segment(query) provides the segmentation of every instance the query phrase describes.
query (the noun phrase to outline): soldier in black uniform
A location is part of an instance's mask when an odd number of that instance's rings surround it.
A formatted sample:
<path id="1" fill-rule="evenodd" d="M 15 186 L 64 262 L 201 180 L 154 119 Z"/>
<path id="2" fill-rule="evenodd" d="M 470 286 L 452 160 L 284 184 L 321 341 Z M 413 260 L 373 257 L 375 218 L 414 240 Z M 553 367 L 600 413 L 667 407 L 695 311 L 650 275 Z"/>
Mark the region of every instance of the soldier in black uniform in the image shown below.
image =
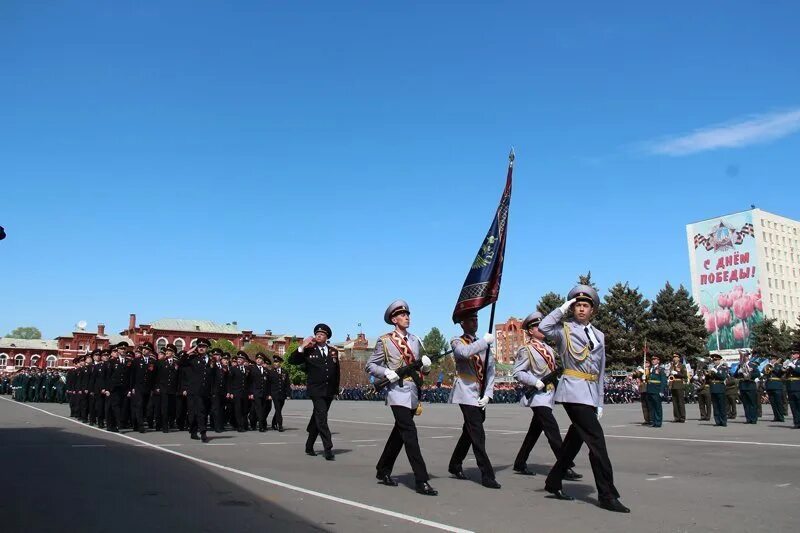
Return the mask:
<path id="1" fill-rule="evenodd" d="M 337 349 L 327 343 L 332 334 L 330 327 L 323 323 L 315 325 L 314 336 L 304 339 L 303 344 L 294 351 L 289 357 L 289 363 L 297 365 L 304 365 L 307 377 L 307 393 L 313 404 L 313 412 L 307 427 L 308 437 L 305 448 L 305 453 L 313 457 L 317 455 L 313 448 L 317 436 L 321 437 L 324 449 L 324 456 L 326 460 L 334 460 L 333 447 L 330 430 L 327 422 L 329 409 L 334 397 L 338 393 L 340 377 L 340 367 Z"/>
<path id="2" fill-rule="evenodd" d="M 216 433 L 223 433 L 227 418 L 225 407 L 226 407 L 230 376 L 229 368 L 227 362 L 228 360 L 220 349 L 216 349 L 213 356 L 214 362 L 214 379 L 211 403 L 211 417 L 213 428 Z"/>
<path id="3" fill-rule="evenodd" d="M 250 373 L 245 363 L 248 355 L 244 352 L 240 351 L 237 355 L 237 365 L 232 368 L 230 372 L 230 380 L 228 386 L 228 393 L 233 402 L 236 424 L 236 428 L 238 432 L 246 432 L 248 424 L 247 417 L 248 412 L 247 407 L 247 397 L 249 393 L 249 383 Z"/>
<path id="4" fill-rule="evenodd" d="M 132 369 L 131 405 L 133 429 L 141 433 L 145 433 L 145 416 L 155 380 L 156 364 L 156 360 L 153 353 L 154 349 L 152 343 L 146 342 L 141 345 L 142 357 L 135 360 Z M 148 421 L 148 426 L 152 427 L 152 421 Z"/>
<path id="5" fill-rule="evenodd" d="M 281 366 L 283 360 L 278 354 L 273 357 L 273 368 L 271 369 L 270 392 L 275 409 L 271 425 L 273 429 L 284 432 L 283 423 L 282 410 L 286 400 L 291 394 L 291 387 L 289 374 Z"/>
<path id="6" fill-rule="evenodd" d="M 195 440 L 199 439 L 205 443 L 209 442 L 207 435 L 207 422 L 208 412 L 210 407 L 214 376 L 214 367 L 207 351 L 210 346 L 210 341 L 201 337 L 197 342 L 196 346 L 192 348 L 187 352 L 183 352 L 179 360 L 179 366 L 189 367 L 188 401 L 190 406 L 189 415 L 189 423 L 191 438 Z"/>
<path id="7" fill-rule="evenodd" d="M 179 431 L 183 431 L 188 428 L 190 416 L 189 415 L 188 394 L 190 367 L 186 366 L 181 366 L 179 361 L 178 376 L 178 390 L 176 394 L 176 414 L 175 416 L 176 426 Z"/>
<path id="8" fill-rule="evenodd" d="M 90 392 L 93 405 L 93 410 L 94 418 L 98 428 L 105 428 L 106 402 L 106 395 L 102 392 L 106 389 L 107 363 L 109 354 L 109 350 L 98 350 L 97 358 L 100 360 L 93 366 L 93 375 L 92 384 Z"/>
<path id="9" fill-rule="evenodd" d="M 174 428 L 176 412 L 176 396 L 178 392 L 178 374 L 179 368 L 176 356 L 177 349 L 172 343 L 165 346 L 165 357 L 157 362 L 156 371 L 154 395 L 150 400 L 157 402 L 160 413 L 160 428 L 163 433 L 168 433 L 173 426 Z"/>
<path id="10" fill-rule="evenodd" d="M 110 401 L 111 412 L 114 417 L 108 417 L 107 424 L 108 431 L 115 432 L 119 432 L 119 428 L 124 420 L 124 416 L 123 411 L 125 398 L 129 395 L 131 384 L 131 380 L 132 360 L 123 353 L 123 346 L 127 346 L 127 343 L 122 346 L 118 345 L 116 350 L 112 352 L 115 356 L 109 358 L 107 373 L 107 397 Z"/>
<path id="11" fill-rule="evenodd" d="M 250 398 L 254 403 L 258 431 L 263 432 L 267 431 L 267 418 L 272 405 L 271 386 L 271 382 L 272 376 L 266 360 L 266 356 L 262 353 L 256 354 L 256 366 L 251 372 Z"/>
<path id="12" fill-rule="evenodd" d="M 78 373 L 78 378 L 77 382 L 79 395 L 79 420 L 85 423 L 88 423 L 89 394 L 91 370 L 91 366 L 93 365 L 93 359 L 91 355 L 87 355 L 83 357 L 81 367 Z"/>

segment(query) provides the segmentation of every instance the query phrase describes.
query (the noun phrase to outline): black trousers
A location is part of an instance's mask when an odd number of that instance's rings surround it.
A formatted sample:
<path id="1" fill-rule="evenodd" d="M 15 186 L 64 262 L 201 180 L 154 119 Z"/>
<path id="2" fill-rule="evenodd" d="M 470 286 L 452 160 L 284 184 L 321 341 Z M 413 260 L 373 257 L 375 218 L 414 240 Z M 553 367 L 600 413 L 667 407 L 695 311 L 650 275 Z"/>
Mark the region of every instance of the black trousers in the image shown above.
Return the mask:
<path id="1" fill-rule="evenodd" d="M 274 399 L 273 402 L 275 408 L 275 412 L 273 416 L 271 424 L 273 428 L 279 428 L 283 427 L 283 421 L 282 410 L 285 403 L 285 399 Z"/>
<path id="2" fill-rule="evenodd" d="M 430 479 L 420 450 L 416 427 L 414 421 L 414 410 L 400 406 L 391 406 L 395 421 L 394 426 L 376 467 L 378 476 L 391 475 L 396 460 L 402 447 L 405 446 L 407 456 L 417 482 L 424 482 Z"/>
<path id="3" fill-rule="evenodd" d="M 235 395 L 233 399 L 234 410 L 236 422 L 237 430 L 241 431 L 248 429 L 247 414 L 248 416 L 247 405 L 247 398 L 243 395 Z"/>
<path id="4" fill-rule="evenodd" d="M 111 409 L 114 419 L 114 426 L 109 425 L 110 428 L 118 429 L 125 419 L 123 417 L 123 411 L 125 400 L 127 396 L 127 390 L 119 388 L 112 390 L 110 398 Z"/>
<path id="5" fill-rule="evenodd" d="M 572 423 L 565 437 L 561 451 L 545 482 L 545 487 L 550 490 L 562 490 L 562 479 L 585 441 L 589 449 L 589 457 L 600 501 L 609 500 L 620 497 L 613 481 L 613 469 L 608 455 L 602 426 L 598 420 L 595 407 L 583 404 L 565 403 L 563 405 Z"/>
<path id="6" fill-rule="evenodd" d="M 449 464 L 449 470 L 461 470 L 465 458 L 471 445 L 483 480 L 491 480 L 495 479 L 494 471 L 485 449 L 485 432 L 483 426 L 485 419 L 485 410 L 477 406 L 459 404 L 464 421 L 461 435 L 452 453 Z"/>
<path id="7" fill-rule="evenodd" d="M 175 417 L 176 427 L 180 430 L 186 429 L 188 416 L 188 397 L 181 392 L 179 392 L 175 397 Z"/>
<path id="8" fill-rule="evenodd" d="M 79 419 L 83 421 L 88 421 L 88 393 L 82 392 L 79 395 Z"/>
<path id="9" fill-rule="evenodd" d="M 727 426 L 727 402 L 725 393 L 711 393 L 711 400 L 715 425 L 722 426 Z"/>
<path id="10" fill-rule="evenodd" d="M 312 448 L 318 436 L 321 438 L 325 450 L 331 450 L 333 446 L 331 434 L 328 424 L 328 413 L 333 397 L 311 397 L 313 405 L 313 412 L 310 420 L 307 426 L 308 438 L 306 444 L 306 448 Z"/>
<path id="11" fill-rule="evenodd" d="M 95 401 L 95 395 L 89 392 L 87 399 L 88 407 L 87 412 L 87 416 L 89 424 L 94 424 L 96 420 Z"/>
<path id="12" fill-rule="evenodd" d="M 140 389 L 136 389 L 131 399 L 131 408 L 132 422 L 134 430 L 144 429 L 146 408 L 150 397 L 150 392 L 141 391 Z"/>
<path id="13" fill-rule="evenodd" d="M 793 418 L 793 424 L 795 428 L 800 428 L 800 391 L 793 391 L 788 393 L 788 402 L 791 409 L 792 414 Z"/>
<path id="14" fill-rule="evenodd" d="M 685 406 L 685 388 L 681 386 L 682 387 L 670 389 L 672 393 L 673 415 L 674 421 L 684 422 L 686 417 Z"/>
<path id="15" fill-rule="evenodd" d="M 773 413 L 774 421 L 784 422 L 784 418 L 783 391 L 781 390 L 769 390 L 767 391 L 770 404 L 772 408 Z"/>
<path id="16" fill-rule="evenodd" d="M 215 432 L 219 433 L 224 431 L 225 423 L 225 418 L 224 405 L 225 397 L 223 393 L 213 394 L 211 401 L 211 420 Z"/>
<path id="17" fill-rule="evenodd" d="M 106 397 L 102 394 L 98 392 L 93 397 L 95 422 L 96 422 L 98 426 L 103 426 L 105 422 L 106 414 Z"/>
<path id="18" fill-rule="evenodd" d="M 525 467 L 529 456 L 537 441 L 542 432 L 544 432 L 553 453 L 557 460 L 563 443 L 560 433 L 559 427 L 550 407 L 540 406 L 530 408 L 533 414 L 528 431 L 514 462 L 514 468 L 522 470 Z M 572 463 L 569 468 L 575 467 Z"/>
<path id="19" fill-rule="evenodd" d="M 758 413 L 756 402 L 757 391 L 754 389 L 752 390 L 748 389 L 740 390 L 740 398 L 743 406 L 746 422 L 751 423 L 757 423 Z"/>
<path id="20" fill-rule="evenodd" d="M 272 400 L 269 400 L 264 397 L 254 397 L 254 404 L 256 420 L 256 425 L 259 430 L 266 429 L 267 427 L 267 418 L 272 407 Z"/>
<path id="21" fill-rule="evenodd" d="M 711 411 L 712 409 L 710 392 L 706 390 L 702 392 L 698 392 L 697 396 L 700 413 L 700 420 L 710 420 L 711 416 Z"/>
<path id="22" fill-rule="evenodd" d="M 728 408 L 728 413 L 727 415 L 729 419 L 735 419 L 737 415 L 737 402 L 738 394 L 731 394 L 726 391 L 726 400 Z"/>
<path id="23" fill-rule="evenodd" d="M 161 392 L 158 396 L 159 401 L 160 421 L 162 431 L 169 430 L 175 421 L 176 411 L 176 395 L 163 392 Z"/>
<path id="24" fill-rule="evenodd" d="M 210 396 L 194 395 L 189 395 L 189 401 L 191 405 L 190 412 L 190 431 L 193 435 L 198 432 L 202 434 L 207 433 L 207 421 L 208 413 L 210 408 L 211 400 Z"/>

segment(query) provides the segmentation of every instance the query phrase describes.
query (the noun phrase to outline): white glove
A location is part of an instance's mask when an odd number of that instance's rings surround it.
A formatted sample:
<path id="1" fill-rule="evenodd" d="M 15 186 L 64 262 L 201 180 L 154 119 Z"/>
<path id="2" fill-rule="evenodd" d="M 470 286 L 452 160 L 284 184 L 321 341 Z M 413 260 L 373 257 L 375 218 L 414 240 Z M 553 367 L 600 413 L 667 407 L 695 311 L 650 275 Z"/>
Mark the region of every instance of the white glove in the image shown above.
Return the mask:
<path id="1" fill-rule="evenodd" d="M 489 398 L 485 396 L 479 398 L 477 403 L 479 407 L 484 408 L 489 402 Z"/>
<path id="2" fill-rule="evenodd" d="M 398 381 L 399 377 L 397 373 L 393 370 L 387 370 L 385 373 L 384 377 L 386 377 L 392 383 L 394 383 Z"/>
<path id="3" fill-rule="evenodd" d="M 597 419 L 599 420 L 602 418 L 603 414 L 603 407 L 597 407 Z"/>
<path id="4" fill-rule="evenodd" d="M 577 298 L 573 298 L 573 299 L 567 301 L 559 308 L 562 313 L 566 313 L 575 302 L 576 302 Z"/>
<path id="5" fill-rule="evenodd" d="M 677 375 L 677 371 L 673 370 L 671 372 L 672 375 Z"/>
<path id="6" fill-rule="evenodd" d="M 488 343 L 486 344 L 490 344 L 494 343 L 495 339 L 495 338 L 494 334 L 490 333 L 486 333 L 485 335 L 484 333 L 483 340 Z"/>
<path id="7" fill-rule="evenodd" d="M 425 372 L 429 371 L 432 363 L 429 357 L 425 355 L 423 355 L 421 359 L 422 365 L 422 371 Z"/>
<path id="8" fill-rule="evenodd" d="M 537 380 L 534 386 L 536 387 L 536 389 L 541 391 L 545 386 L 545 385 L 542 381 L 537 379 Z"/>
<path id="9" fill-rule="evenodd" d="M 642 373 L 644 373 L 644 371 L 643 367 L 639 366 L 638 368 L 637 366 L 637 372 Z"/>

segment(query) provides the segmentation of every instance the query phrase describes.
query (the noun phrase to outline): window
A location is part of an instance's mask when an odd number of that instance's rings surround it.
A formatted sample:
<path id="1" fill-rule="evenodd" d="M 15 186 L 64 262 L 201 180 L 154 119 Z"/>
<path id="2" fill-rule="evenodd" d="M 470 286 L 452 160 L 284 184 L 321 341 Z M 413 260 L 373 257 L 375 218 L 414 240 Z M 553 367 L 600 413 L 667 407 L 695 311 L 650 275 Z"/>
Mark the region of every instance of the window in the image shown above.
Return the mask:
<path id="1" fill-rule="evenodd" d="M 282 345 L 278 346 L 278 351 L 279 355 L 283 356 L 284 355 L 286 350 L 286 346 L 284 344 L 280 344 Z"/>
<path id="2" fill-rule="evenodd" d="M 37 354 L 31 355 L 30 366 L 38 366 L 38 363 L 40 359 L 40 356 Z"/>
<path id="3" fill-rule="evenodd" d="M 195 347 L 197 343 L 197 339 L 195 338 L 196 339 L 192 339 L 190 343 L 190 347 Z"/>
<path id="4" fill-rule="evenodd" d="M 0 353 L 0 368 L 3 367 L 7 366 L 8 357 L 7 354 L 3 353 Z"/>
<path id="5" fill-rule="evenodd" d="M 79 345 L 79 346 L 78 350 L 81 351 L 84 349 L 83 345 Z"/>
<path id="6" fill-rule="evenodd" d="M 68 344 L 66 344 L 65 347 L 66 350 L 69 350 L 70 349 L 70 345 Z"/>
<path id="7" fill-rule="evenodd" d="M 168 344 L 168 340 L 164 337 L 160 337 L 156 342 L 156 348 L 158 352 Z"/>
<path id="8" fill-rule="evenodd" d="M 768 287 L 771 288 L 772 288 L 771 278 L 768 278 Z"/>
<path id="9" fill-rule="evenodd" d="M 15 356 L 15 367 L 22 367 L 24 364 L 25 357 L 21 354 L 19 354 Z"/>
<path id="10" fill-rule="evenodd" d="M 177 338 L 174 342 L 175 347 L 178 351 L 182 351 L 185 347 L 185 343 L 183 339 L 181 338 Z"/>
<path id="11" fill-rule="evenodd" d="M 48 368 L 55 367 L 57 362 L 57 358 L 55 355 L 51 355 L 46 358 L 46 365 Z"/>
<path id="12" fill-rule="evenodd" d="M 770 263 L 768 262 L 766 263 L 767 269 L 767 271 L 770 272 Z"/>

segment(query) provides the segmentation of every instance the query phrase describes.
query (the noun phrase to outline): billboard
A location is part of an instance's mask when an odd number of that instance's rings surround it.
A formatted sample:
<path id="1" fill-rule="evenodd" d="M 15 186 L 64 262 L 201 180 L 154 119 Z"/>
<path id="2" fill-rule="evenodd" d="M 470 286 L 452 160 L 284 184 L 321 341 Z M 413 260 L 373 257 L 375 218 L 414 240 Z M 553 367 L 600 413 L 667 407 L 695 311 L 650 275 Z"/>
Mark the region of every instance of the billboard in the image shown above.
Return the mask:
<path id="1" fill-rule="evenodd" d="M 712 352 L 728 352 L 751 347 L 753 325 L 764 319 L 757 269 L 757 250 L 752 211 L 745 211 L 687 225 L 693 294 L 702 314 L 708 334 L 707 347 Z"/>

